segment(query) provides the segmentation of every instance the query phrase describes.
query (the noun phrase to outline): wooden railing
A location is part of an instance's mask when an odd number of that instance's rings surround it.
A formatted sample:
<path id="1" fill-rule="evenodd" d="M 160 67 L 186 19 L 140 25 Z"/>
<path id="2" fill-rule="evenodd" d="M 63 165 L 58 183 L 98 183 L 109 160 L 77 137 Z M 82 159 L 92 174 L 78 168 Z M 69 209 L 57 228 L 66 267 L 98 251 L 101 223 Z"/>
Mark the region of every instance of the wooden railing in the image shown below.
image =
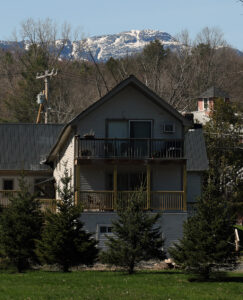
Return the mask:
<path id="1" fill-rule="evenodd" d="M 18 191 L 16 190 L 0 190 L 0 206 L 5 207 L 7 207 L 10 203 L 9 199 L 18 193 Z"/>
<path id="2" fill-rule="evenodd" d="M 148 158 L 155 159 L 177 159 L 184 158 L 184 154 L 183 139 L 145 139 L 125 138 L 121 139 L 101 138 L 85 139 L 87 138 L 79 138 L 77 135 L 75 143 L 75 157 L 83 159 L 97 158 L 110 159 L 108 158 L 139 159 L 144 159 Z"/>
<path id="3" fill-rule="evenodd" d="M 113 210 L 115 205 L 114 202 L 113 191 L 83 191 L 81 192 L 80 193 L 80 200 L 82 205 L 85 210 L 91 210 L 100 211 Z"/>
<path id="4" fill-rule="evenodd" d="M 128 199 L 136 196 L 136 193 L 142 193 L 138 191 L 118 191 L 116 198 L 113 191 L 80 191 L 80 201 L 82 205 L 84 210 L 91 211 L 111 211 L 116 209 L 119 204 L 121 207 L 127 205 Z M 150 202 L 148 201 L 147 196 L 147 191 L 143 191 L 142 195 L 144 203 L 144 209 L 153 210 L 157 210 L 161 211 L 172 210 L 182 211 L 186 209 L 184 198 L 185 196 L 183 191 L 151 191 L 150 196 Z"/>
<path id="5" fill-rule="evenodd" d="M 151 191 L 151 203 L 150 205 L 151 209 L 158 210 L 184 210 L 184 192 L 182 191 Z"/>
<path id="6" fill-rule="evenodd" d="M 139 191 L 118 191 L 116 197 L 113 191 L 81 191 L 79 199 L 85 211 L 111 211 L 116 210 L 118 205 L 121 207 L 125 207 L 128 203 L 128 199 L 132 197 L 136 197 L 136 193 L 142 193 Z M 171 210 L 182 211 L 186 209 L 184 198 L 185 196 L 183 191 L 151 191 L 150 196 L 150 202 L 147 196 L 147 191 L 143 191 L 142 195 L 144 203 L 144 209 L 153 210 L 157 210 L 162 211 Z M 0 191 L 0 206 L 6 207 L 10 204 L 9 198 L 15 195 L 19 191 Z M 41 204 L 41 210 L 45 211 L 49 209 L 54 212 L 56 211 L 56 200 L 52 199 L 45 199 L 41 198 L 37 200 L 39 200 Z"/>
<path id="7" fill-rule="evenodd" d="M 10 198 L 16 196 L 19 191 L 15 190 L 0 190 L 0 206 L 6 208 L 10 203 Z M 49 209 L 54 212 L 56 211 L 56 201 L 53 199 L 48 199 L 38 198 L 38 199 L 40 202 L 42 211 L 47 211 L 45 210 Z"/>

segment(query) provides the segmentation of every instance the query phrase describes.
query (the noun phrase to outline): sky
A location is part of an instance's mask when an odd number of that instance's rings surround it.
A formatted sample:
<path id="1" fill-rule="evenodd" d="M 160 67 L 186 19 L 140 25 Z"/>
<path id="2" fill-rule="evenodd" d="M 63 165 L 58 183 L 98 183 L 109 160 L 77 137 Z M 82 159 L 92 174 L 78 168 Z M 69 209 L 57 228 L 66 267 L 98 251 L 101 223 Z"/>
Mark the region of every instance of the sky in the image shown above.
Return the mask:
<path id="1" fill-rule="evenodd" d="M 173 36 L 175 36 L 183 30 L 187 29 L 192 39 L 205 27 L 218 27 L 224 34 L 225 40 L 232 46 L 242 51 L 243 49 L 243 5 L 237 0 L 37 0 L 0 0 L 1 7 L 0 28 L 0 40 L 11 40 L 14 31 L 19 32 L 21 22 L 31 18 L 35 20 L 42 20 L 49 18 L 60 25 L 66 22 L 70 24 L 73 30 L 78 30 L 82 36 L 87 37 L 98 35 L 117 33 L 134 29 L 153 29 L 167 32 Z"/>

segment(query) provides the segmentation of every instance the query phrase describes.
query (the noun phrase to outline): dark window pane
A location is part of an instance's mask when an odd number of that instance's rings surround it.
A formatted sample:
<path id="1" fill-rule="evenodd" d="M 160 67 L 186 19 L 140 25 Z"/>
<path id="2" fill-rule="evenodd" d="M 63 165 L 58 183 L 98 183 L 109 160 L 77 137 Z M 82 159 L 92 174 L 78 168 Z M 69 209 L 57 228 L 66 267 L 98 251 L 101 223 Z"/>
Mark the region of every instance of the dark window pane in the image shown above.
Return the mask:
<path id="1" fill-rule="evenodd" d="M 112 227 L 107 227 L 107 232 L 110 233 L 112 232 Z"/>
<path id="2" fill-rule="evenodd" d="M 107 231 L 107 227 L 105 226 L 101 226 L 100 229 L 100 233 L 106 233 Z"/>
<path id="3" fill-rule="evenodd" d="M 3 183 L 3 189 L 6 190 L 13 190 L 14 189 L 13 186 L 13 180 L 4 180 Z"/>

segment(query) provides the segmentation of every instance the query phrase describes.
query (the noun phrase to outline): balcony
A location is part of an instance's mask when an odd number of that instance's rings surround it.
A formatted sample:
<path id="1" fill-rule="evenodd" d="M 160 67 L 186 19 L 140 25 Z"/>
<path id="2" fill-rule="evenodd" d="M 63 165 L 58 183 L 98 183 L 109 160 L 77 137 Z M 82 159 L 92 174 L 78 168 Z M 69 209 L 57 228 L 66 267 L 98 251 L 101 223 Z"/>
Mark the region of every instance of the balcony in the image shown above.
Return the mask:
<path id="1" fill-rule="evenodd" d="M 19 191 L 15 190 L 0 190 L 0 207 L 5 208 L 10 204 L 10 199 L 15 196 L 16 196 Z M 46 212 L 44 211 L 50 210 L 54 212 L 56 211 L 56 201 L 53 199 L 45 199 L 42 198 L 38 199 L 41 205 L 41 211 Z"/>
<path id="2" fill-rule="evenodd" d="M 117 194 L 113 191 L 81 191 L 80 193 L 79 200 L 83 207 L 84 211 L 111 211 L 116 210 L 118 205 L 121 207 L 126 206 L 128 199 L 135 196 L 135 193 L 142 193 L 139 191 L 118 191 Z M 169 211 L 167 210 L 176 211 L 182 211 L 186 210 L 185 197 L 185 193 L 182 191 L 151 191 L 148 195 L 148 191 L 144 191 L 142 196 L 144 201 L 144 209 L 146 210 Z"/>
<path id="3" fill-rule="evenodd" d="M 131 160 L 148 159 L 165 159 L 169 160 L 182 159 L 184 158 L 184 143 L 182 139 L 142 139 L 128 138 L 124 139 L 98 138 L 87 139 L 76 136 L 75 147 L 75 159 L 127 159 Z"/>
<path id="4" fill-rule="evenodd" d="M 101 212 L 108 211 L 115 211 L 119 205 L 120 207 L 124 207 L 128 204 L 128 199 L 136 196 L 135 193 L 142 193 L 139 191 L 116 191 L 118 192 L 110 191 L 81 191 L 78 198 L 83 207 L 84 211 L 97 211 Z M 144 210 L 169 211 L 186 211 L 185 194 L 183 191 L 144 191 L 142 195 L 144 203 Z M 10 203 L 9 199 L 18 193 L 18 191 L 4 191 L 0 190 L 0 207 L 6 208 Z M 50 209 L 52 212 L 56 212 L 56 201 L 53 199 L 44 199 L 42 198 L 37 200 L 39 200 L 41 204 L 41 210 L 44 212 Z"/>

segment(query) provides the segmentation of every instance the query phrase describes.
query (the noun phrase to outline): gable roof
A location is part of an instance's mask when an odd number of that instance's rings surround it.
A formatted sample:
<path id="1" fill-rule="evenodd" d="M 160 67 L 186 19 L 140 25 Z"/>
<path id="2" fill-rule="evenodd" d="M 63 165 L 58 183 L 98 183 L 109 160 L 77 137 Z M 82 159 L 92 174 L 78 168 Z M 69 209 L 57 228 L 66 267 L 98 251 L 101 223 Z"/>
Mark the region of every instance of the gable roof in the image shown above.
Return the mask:
<path id="1" fill-rule="evenodd" d="M 185 138 L 185 145 L 186 149 L 185 150 L 187 161 L 187 171 L 203 171 L 208 170 L 209 166 L 208 165 L 208 161 L 205 142 L 202 129 L 191 129 L 186 133 Z"/>
<path id="2" fill-rule="evenodd" d="M 67 131 L 70 133 L 72 127 L 74 127 L 76 122 L 98 108 L 109 100 L 116 95 L 125 88 L 130 85 L 137 89 L 146 96 L 153 102 L 182 122 L 183 126 L 192 126 L 191 122 L 183 116 L 174 108 L 164 100 L 161 98 L 150 89 L 133 75 L 130 75 L 127 79 L 123 80 L 110 91 L 109 92 L 87 108 L 70 121 L 63 129 L 56 143 L 52 149 L 47 159 L 47 162 L 51 161 L 52 157 L 58 152 L 59 146 L 64 140 L 63 136 L 68 136 Z"/>
<path id="3" fill-rule="evenodd" d="M 214 86 L 213 86 L 209 88 L 201 94 L 198 98 L 229 98 L 229 95 L 224 91 Z"/>
<path id="4" fill-rule="evenodd" d="M 0 135 L 1 139 L 0 146 L 0 170 L 33 170 L 38 171 L 43 170 L 47 170 L 50 168 L 47 166 L 39 163 L 44 159 L 51 149 L 59 134 L 64 125 L 60 124 L 36 124 L 6 123 L 2 123 L 0 126 Z"/>

